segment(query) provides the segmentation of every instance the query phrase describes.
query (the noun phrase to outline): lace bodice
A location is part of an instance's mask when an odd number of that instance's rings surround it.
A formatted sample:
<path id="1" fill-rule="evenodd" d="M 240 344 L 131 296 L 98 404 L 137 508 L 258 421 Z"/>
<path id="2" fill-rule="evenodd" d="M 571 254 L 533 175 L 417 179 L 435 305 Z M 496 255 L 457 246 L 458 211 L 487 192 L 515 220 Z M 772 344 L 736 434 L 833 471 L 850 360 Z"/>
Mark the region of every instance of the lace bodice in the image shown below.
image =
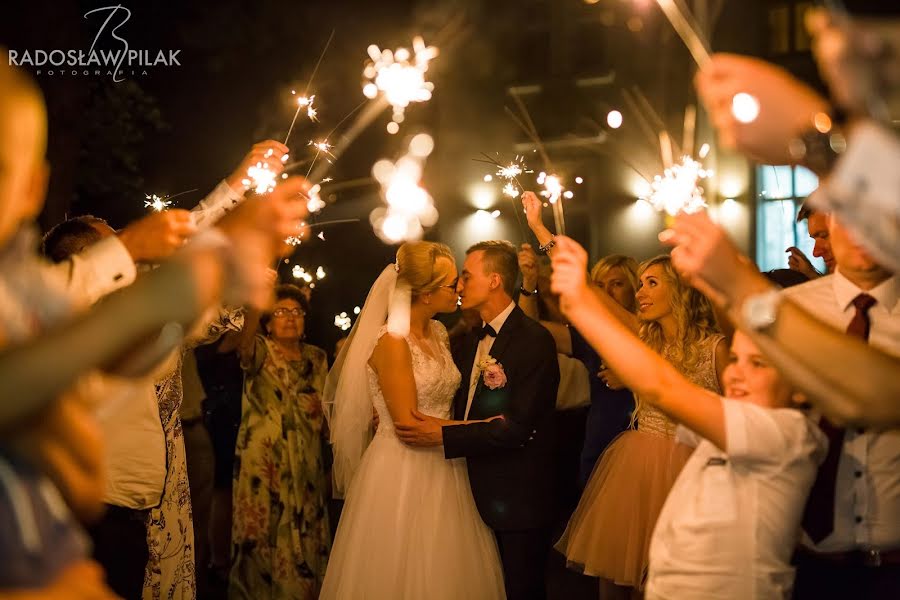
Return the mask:
<path id="1" fill-rule="evenodd" d="M 437 352 L 437 358 L 430 355 L 411 337 L 406 338 L 411 352 L 414 378 L 416 386 L 418 410 L 422 413 L 444 419 L 450 419 L 452 410 L 452 401 L 460 383 L 461 375 L 454 363 L 450 352 L 448 335 L 444 326 L 433 319 L 430 323 L 432 340 L 437 342 L 432 352 Z M 394 427 L 375 372 L 367 363 L 367 368 L 370 397 L 379 416 L 379 423 L 377 435 L 393 435 Z M 386 333 L 386 325 L 379 330 L 378 339 Z"/>
<path id="2" fill-rule="evenodd" d="M 682 372 L 691 382 L 708 390 L 721 394 L 715 362 L 715 353 L 718 343 L 725 338 L 721 335 L 713 335 L 700 342 L 701 350 L 700 359 L 696 367 L 689 372 Z M 641 403 L 637 413 L 638 427 L 639 431 L 651 433 L 673 437 L 677 424 L 672 421 L 660 411 L 647 403 Z M 668 359 L 668 352 L 662 354 Z"/>

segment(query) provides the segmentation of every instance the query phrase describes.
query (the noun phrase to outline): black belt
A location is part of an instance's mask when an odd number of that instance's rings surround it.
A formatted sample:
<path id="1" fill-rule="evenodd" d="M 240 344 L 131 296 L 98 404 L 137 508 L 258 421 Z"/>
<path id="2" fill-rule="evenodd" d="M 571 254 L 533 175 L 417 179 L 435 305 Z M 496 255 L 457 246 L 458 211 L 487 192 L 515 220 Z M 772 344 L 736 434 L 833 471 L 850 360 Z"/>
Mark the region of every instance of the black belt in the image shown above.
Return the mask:
<path id="1" fill-rule="evenodd" d="M 890 550 L 886 551 L 875 549 L 825 553 L 817 552 L 802 547 L 797 550 L 797 555 L 835 565 L 873 567 L 879 567 L 883 565 L 900 566 L 900 550 Z"/>

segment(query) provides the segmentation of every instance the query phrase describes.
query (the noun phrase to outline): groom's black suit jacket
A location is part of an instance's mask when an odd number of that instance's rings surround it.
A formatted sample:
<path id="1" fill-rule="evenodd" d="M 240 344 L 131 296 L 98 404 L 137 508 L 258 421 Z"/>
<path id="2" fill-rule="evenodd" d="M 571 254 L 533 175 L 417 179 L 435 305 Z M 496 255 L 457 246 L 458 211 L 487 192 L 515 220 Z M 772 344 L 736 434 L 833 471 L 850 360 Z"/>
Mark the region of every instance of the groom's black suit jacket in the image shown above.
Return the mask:
<path id="1" fill-rule="evenodd" d="M 554 340 L 547 330 L 516 307 L 509 316 L 496 337 L 489 354 L 503 366 L 507 379 L 506 386 L 495 390 L 487 388 L 480 377 L 468 416 L 470 420 L 485 419 L 502 414 L 504 418 L 485 423 L 444 427 L 442 431 L 445 458 L 466 457 L 471 485 L 476 504 L 485 523 L 494 530 L 522 530 L 546 527 L 553 519 L 553 465 L 554 441 L 553 418 L 560 376 Z M 462 375 L 461 385 L 454 399 L 454 419 L 463 420 L 468 397 L 469 385 L 478 343 L 477 330 L 468 335 L 453 358 Z"/>

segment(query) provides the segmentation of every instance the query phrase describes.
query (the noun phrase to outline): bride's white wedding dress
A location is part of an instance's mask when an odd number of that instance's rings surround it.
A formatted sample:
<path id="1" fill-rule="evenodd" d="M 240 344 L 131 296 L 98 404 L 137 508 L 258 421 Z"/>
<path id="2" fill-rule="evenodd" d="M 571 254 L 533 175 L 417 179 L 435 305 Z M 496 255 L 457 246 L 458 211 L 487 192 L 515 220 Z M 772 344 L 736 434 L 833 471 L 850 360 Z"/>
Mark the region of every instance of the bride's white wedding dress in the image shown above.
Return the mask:
<path id="1" fill-rule="evenodd" d="M 349 488 L 330 558 L 320 598 L 350 600 L 501 599 L 505 597 L 502 572 L 496 543 L 492 531 L 483 523 L 473 500 L 464 459 L 445 460 L 441 447 L 411 448 L 399 441 L 374 371 L 367 365 L 370 396 L 381 420 L 377 432 L 365 453 Z M 446 329 L 439 322 L 431 321 L 431 337 L 440 341 L 436 357 L 419 347 L 413 338 L 407 338 L 410 347 L 420 412 L 444 419 L 450 418 L 452 401 L 460 381 L 460 374 L 451 357 Z"/>

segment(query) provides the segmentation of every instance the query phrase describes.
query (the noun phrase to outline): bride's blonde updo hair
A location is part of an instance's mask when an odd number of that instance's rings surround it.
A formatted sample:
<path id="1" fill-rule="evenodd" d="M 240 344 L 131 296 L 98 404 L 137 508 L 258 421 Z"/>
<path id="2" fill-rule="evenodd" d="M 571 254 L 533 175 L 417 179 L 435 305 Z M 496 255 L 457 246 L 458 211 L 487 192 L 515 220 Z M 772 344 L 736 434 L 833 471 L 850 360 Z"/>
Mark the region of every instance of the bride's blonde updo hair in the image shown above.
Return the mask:
<path id="1" fill-rule="evenodd" d="M 452 252 L 448 246 L 440 243 L 424 241 L 405 242 L 397 251 L 396 262 L 398 273 L 398 278 L 403 280 L 410 286 L 413 298 L 425 293 L 434 291 L 440 287 L 454 268 L 455 262 Z M 448 259 L 442 261 L 442 257 Z"/>

